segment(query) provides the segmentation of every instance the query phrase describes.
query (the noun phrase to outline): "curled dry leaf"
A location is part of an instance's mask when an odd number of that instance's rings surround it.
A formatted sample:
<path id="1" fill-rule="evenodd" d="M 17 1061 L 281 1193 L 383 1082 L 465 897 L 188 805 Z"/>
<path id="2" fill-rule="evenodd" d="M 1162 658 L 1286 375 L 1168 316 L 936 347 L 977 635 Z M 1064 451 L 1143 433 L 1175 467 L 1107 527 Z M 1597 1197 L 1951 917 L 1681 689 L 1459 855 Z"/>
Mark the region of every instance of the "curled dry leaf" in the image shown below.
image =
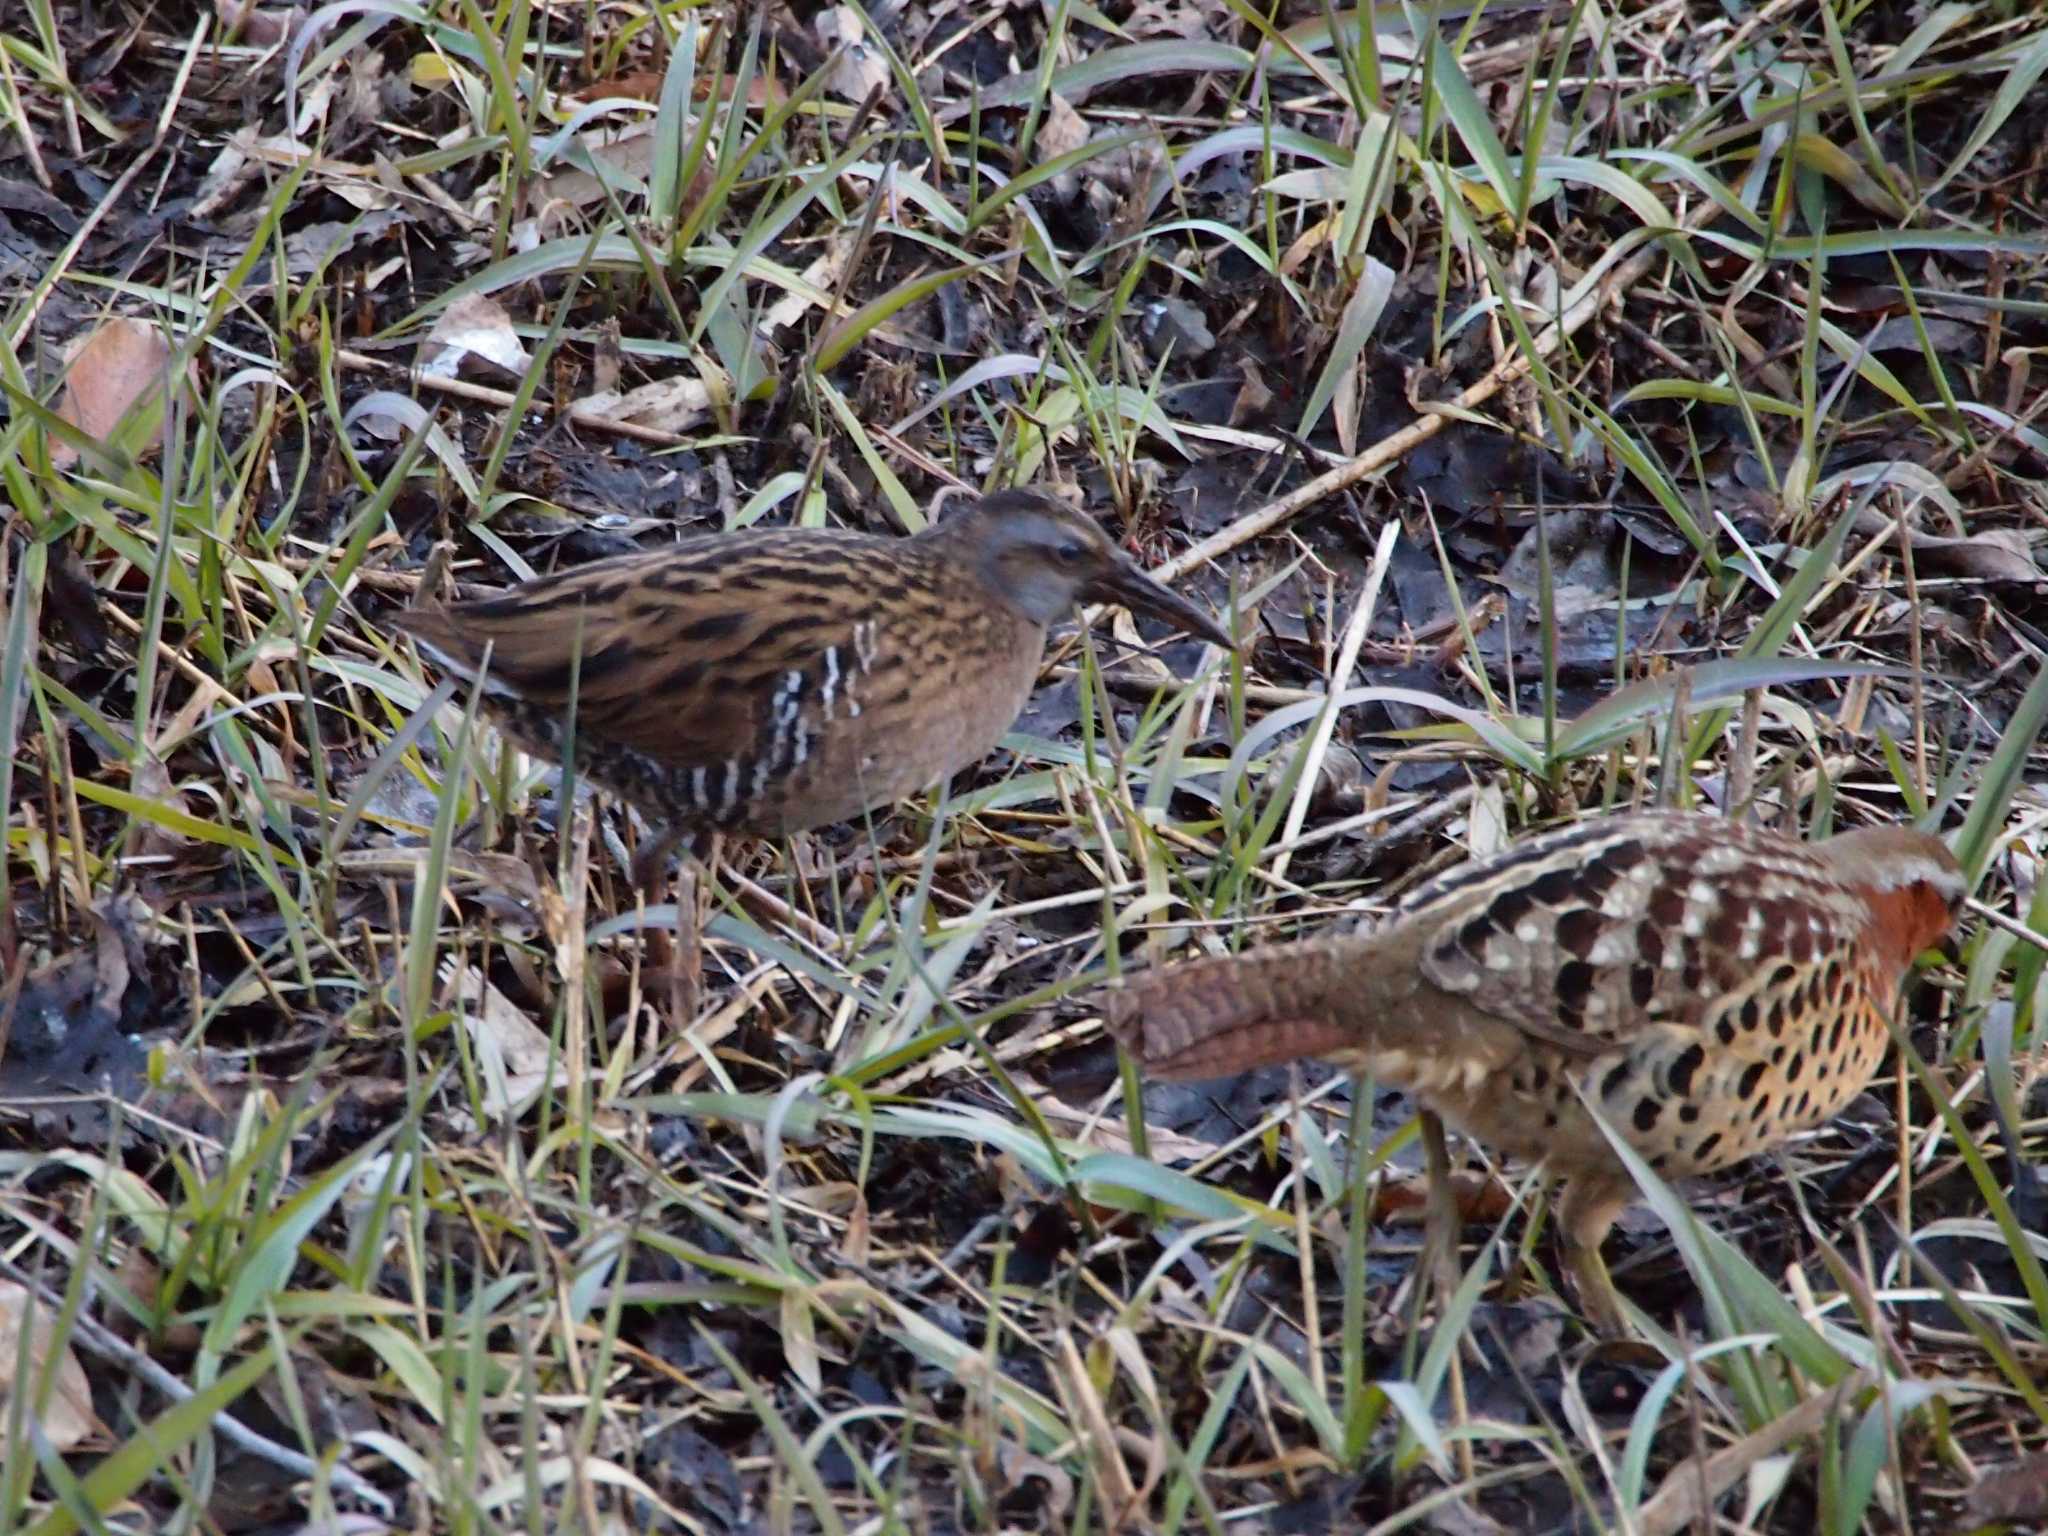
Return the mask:
<path id="1" fill-rule="evenodd" d="M 148 1006 L 146 996 L 130 999 L 131 983 L 140 983 L 146 995 L 146 949 L 154 916 L 147 903 L 131 891 L 98 900 L 88 911 L 94 938 L 90 946 L 74 942 L 24 976 L 7 978 L 4 985 L 19 987 L 12 996 L 0 993 L 0 1098 L 79 1090 L 123 1093 L 138 1080 L 145 1047 L 132 1032 Z"/>
<path id="2" fill-rule="evenodd" d="M 444 979 L 453 973 L 455 996 L 478 1054 L 486 1084 L 482 1107 L 485 1115 L 494 1119 L 524 1103 L 535 1090 L 561 1078 L 560 1058 L 552 1055 L 549 1036 L 494 985 L 471 966 L 454 975 L 452 967 L 443 966 Z"/>
<path id="3" fill-rule="evenodd" d="M 267 7 L 242 3 L 238 0 L 216 0 L 216 7 L 228 40 L 250 47 L 267 48 L 287 41 L 293 29 L 303 17 L 298 9 Z"/>
<path id="4" fill-rule="evenodd" d="M 2017 528 L 1997 528 L 1955 538 L 1911 529 L 1911 550 L 1918 570 L 1990 582 L 2035 584 L 2047 579 L 2035 561 L 2025 532 Z M 1856 532 L 1873 538 L 1891 524 L 1889 519 L 1874 510 L 1867 510 L 1857 518 Z"/>
<path id="5" fill-rule="evenodd" d="M 425 378 L 455 378 L 472 357 L 506 374 L 521 375 L 533 367 L 533 361 L 516 334 L 511 317 L 504 307 L 488 295 L 473 292 L 456 301 L 439 317 L 421 348 L 420 372 Z"/>
<path id="6" fill-rule="evenodd" d="M 1023 1489 L 1028 1482 L 1035 1481 L 1044 1484 L 1044 1511 L 1056 1527 L 1074 1502 L 1074 1484 L 1071 1475 L 1054 1462 L 1035 1456 L 1007 1439 L 997 1447 L 997 1459 L 1005 1486 L 1012 1490 Z"/>
<path id="7" fill-rule="evenodd" d="M 606 180 L 619 184 L 645 183 L 651 177 L 654 161 L 655 139 L 650 128 L 635 128 L 623 133 L 611 134 L 594 131 L 579 135 L 579 149 L 588 157 L 593 169 L 565 163 L 559 155 L 540 183 L 540 206 L 562 201 L 583 208 L 604 202 Z M 692 194 L 701 198 L 702 188 L 708 190 L 709 164 L 699 166 Z"/>
<path id="8" fill-rule="evenodd" d="M 1247 355 L 1239 357 L 1237 364 L 1242 376 L 1242 382 L 1232 406 L 1228 423 L 1233 429 L 1264 420 L 1274 400 L 1273 391 L 1266 383 L 1255 361 Z"/>
<path id="9" fill-rule="evenodd" d="M 845 100 L 860 101 L 877 89 L 886 89 L 890 76 L 888 61 L 880 49 L 866 43 L 864 26 L 858 12 L 848 6 L 835 6 L 822 11 L 813 24 L 820 41 L 827 50 L 845 49 L 834 68 L 826 89 Z"/>
<path id="10" fill-rule="evenodd" d="M 580 418 L 596 417 L 606 421 L 631 424 L 662 431 L 683 432 L 709 416 L 709 390 L 697 379 L 680 377 L 654 381 L 623 393 L 609 392 L 587 396 L 577 402 L 576 411 Z"/>
<path id="11" fill-rule="evenodd" d="M 136 318 L 116 315 L 90 334 L 71 352 L 63 394 L 57 407 L 58 416 L 97 440 L 107 440 L 130 410 L 154 393 L 160 397 L 173 354 L 169 338 L 160 327 Z M 77 452 L 67 443 L 52 444 L 51 461 L 60 469 L 76 463 Z M 162 423 L 160 414 L 140 449 L 146 453 L 161 442 Z M 196 381 L 196 373 L 188 361 L 187 385 Z"/>
<path id="12" fill-rule="evenodd" d="M 658 102 L 664 77 L 658 71 L 642 69 L 624 72 L 565 93 L 566 99 L 579 102 L 590 102 L 609 99 L 629 99 L 647 102 Z"/>
<path id="13" fill-rule="evenodd" d="M 1035 140 L 1036 160 L 1041 165 L 1079 148 L 1089 141 L 1090 131 L 1084 118 L 1065 98 L 1054 92 L 1049 94 L 1045 116 L 1039 126 Z"/>
<path id="14" fill-rule="evenodd" d="M 74 1353 L 66 1345 L 51 1358 L 56 1345 L 51 1309 L 20 1285 L 0 1279 L 0 1422 L 6 1422 L 13 1410 L 16 1366 L 25 1360 L 29 1379 L 19 1385 L 34 1389 L 47 1378 L 49 1390 L 34 1420 L 57 1452 L 67 1452 L 98 1431 L 99 1424 L 92 1410 L 90 1382 Z M 25 1324 L 30 1329 L 25 1357 L 20 1345 Z"/>
<path id="15" fill-rule="evenodd" d="M 755 110 L 780 106 L 788 100 L 789 93 L 786 87 L 767 70 L 760 70 L 748 80 L 744 101 L 745 107 Z M 735 80 L 730 73 L 716 71 L 716 78 L 710 73 L 700 71 L 691 83 L 691 97 L 694 102 L 706 102 L 715 99 L 730 106 L 736 101 Z"/>
<path id="16" fill-rule="evenodd" d="M 1204 313 L 1198 306 L 1177 297 L 1170 296 L 1148 302 L 1140 312 L 1139 332 L 1148 354 L 1160 360 L 1177 355 L 1184 361 L 1199 360 L 1215 348 L 1215 337 L 1208 327 Z"/>
<path id="17" fill-rule="evenodd" d="M 1317 766 L 1317 777 L 1310 804 L 1313 814 L 1330 816 L 1355 814 L 1363 804 L 1364 764 L 1355 751 L 1340 742 L 1328 742 Z M 1308 739 L 1304 737 L 1293 751 L 1274 754 L 1272 765 L 1262 779 L 1268 793 L 1278 793 Z"/>
<path id="18" fill-rule="evenodd" d="M 1093 1151 L 1131 1153 L 1135 1150 L 1125 1126 L 1118 1120 L 1100 1117 L 1071 1106 L 1040 1080 L 1019 1072 L 1014 1076 L 1019 1091 L 1032 1098 L 1048 1122 Z M 1147 1144 L 1154 1159 L 1163 1165 L 1179 1160 L 1194 1161 L 1213 1153 L 1216 1144 L 1157 1125 L 1148 1127 Z"/>
<path id="19" fill-rule="evenodd" d="M 864 1192 L 856 1190 L 847 1215 L 845 1228 L 839 1245 L 841 1254 L 851 1263 L 864 1266 L 869 1262 L 871 1254 L 871 1227 L 869 1206 Z"/>
<path id="20" fill-rule="evenodd" d="M 292 277 L 307 277 L 355 249 L 372 244 L 389 231 L 405 222 L 404 217 L 394 209 L 371 210 L 352 219 L 325 221 L 306 225 L 287 237 L 285 243 L 286 270 Z"/>
<path id="21" fill-rule="evenodd" d="M 2025 532 L 2017 528 L 1990 529 L 1958 539 L 1915 538 L 1915 555 L 1938 568 L 1963 576 L 1998 582 L 2037 583 L 2043 580 L 2043 574 L 2035 562 Z"/>
<path id="22" fill-rule="evenodd" d="M 486 903 L 506 922 L 528 915 L 538 906 L 540 892 L 529 865 L 511 854 L 450 849 L 445 870 L 450 889 Z M 422 879 L 427 859 L 425 847 L 411 844 L 340 850 L 334 857 L 335 867 L 343 880 L 371 884 L 390 879 Z M 405 813 L 391 808 L 391 796 L 373 796 L 372 816 Z"/>
<path id="23" fill-rule="evenodd" d="M 189 805 L 173 780 L 166 765 L 153 754 L 145 754 L 133 770 L 130 787 L 136 794 L 181 816 L 189 814 Z M 136 852 L 144 858 L 166 857 L 192 841 L 187 835 L 159 822 L 144 820 L 139 823 Z"/>
<path id="24" fill-rule="evenodd" d="M 803 287 L 793 287 L 775 300 L 763 314 L 758 331 L 760 335 L 769 335 L 797 323 L 812 306 L 810 292 L 830 293 L 839 290 L 856 240 L 850 231 L 839 231 L 829 237 L 824 251 L 803 270 Z M 880 195 L 871 187 L 868 196 Z"/>
<path id="25" fill-rule="evenodd" d="M 194 194 L 189 216 L 200 219 L 211 218 L 233 201 L 235 195 L 254 178 L 260 166 L 258 154 L 258 135 L 255 127 L 243 126 L 230 135 L 215 154 Z"/>

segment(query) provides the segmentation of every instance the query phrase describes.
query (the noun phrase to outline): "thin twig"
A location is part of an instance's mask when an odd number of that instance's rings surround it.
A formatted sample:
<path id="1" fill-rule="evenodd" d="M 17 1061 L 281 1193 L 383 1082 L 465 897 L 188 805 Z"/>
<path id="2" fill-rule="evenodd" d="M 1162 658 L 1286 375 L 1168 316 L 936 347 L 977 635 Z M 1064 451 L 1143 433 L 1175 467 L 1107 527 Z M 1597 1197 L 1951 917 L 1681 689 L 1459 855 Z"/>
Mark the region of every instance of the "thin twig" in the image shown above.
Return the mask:
<path id="1" fill-rule="evenodd" d="M 1493 367 L 1485 376 L 1438 409 L 1428 412 L 1351 459 L 1234 522 L 1153 569 L 1156 579 L 1170 582 L 1290 520 L 1306 508 L 1386 468 L 1498 393 L 1501 389 L 1530 372 L 1535 359 L 1519 351 Z M 1534 352 L 1548 358 L 1620 293 L 1644 276 L 1664 254 L 1664 242 L 1652 239 L 1619 264 L 1601 282 L 1592 285 L 1536 338 Z M 1704 199 L 1687 218 L 1684 227 L 1693 228 L 1719 215 L 1718 205 Z"/>
<path id="2" fill-rule="evenodd" d="M 1909 611 L 1907 630 L 1911 670 L 1910 688 L 1914 738 L 1914 768 L 1919 798 L 1924 806 L 1931 797 L 1927 758 L 1925 679 L 1923 645 L 1923 618 L 1912 547 L 1912 534 L 1907 519 L 1907 502 L 1900 498 L 1896 527 Z"/>
<path id="3" fill-rule="evenodd" d="M 2048 951 L 2048 937 L 2034 931 L 2013 917 L 1990 906 L 1975 897 L 1966 897 L 1964 904 L 1968 909 L 2017 938 L 2038 948 Z"/>
<path id="4" fill-rule="evenodd" d="M 1280 837 L 1283 844 L 1291 844 L 1300 837 L 1338 714 L 1334 701 L 1344 691 L 1366 632 L 1372 623 L 1381 589 L 1401 526 L 1397 519 L 1389 517 L 1381 532 L 1370 569 L 1330 672 L 1328 701 L 1316 718 L 1304 752 L 1301 771 Z M 1273 876 L 1284 879 L 1292 854 L 1283 851 L 1272 867 Z"/>

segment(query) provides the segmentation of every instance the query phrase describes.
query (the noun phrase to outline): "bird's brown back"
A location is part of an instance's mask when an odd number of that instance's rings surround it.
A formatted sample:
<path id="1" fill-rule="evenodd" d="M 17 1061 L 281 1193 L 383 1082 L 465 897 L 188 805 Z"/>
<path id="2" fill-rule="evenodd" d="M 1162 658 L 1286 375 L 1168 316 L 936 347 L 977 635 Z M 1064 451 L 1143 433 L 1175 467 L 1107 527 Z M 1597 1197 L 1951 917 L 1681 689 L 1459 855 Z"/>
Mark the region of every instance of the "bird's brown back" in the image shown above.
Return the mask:
<path id="1" fill-rule="evenodd" d="M 1651 812 L 1589 821 L 1452 871 L 1414 892 L 1378 930 L 1139 975 L 1110 992 L 1110 1023 L 1149 1070 L 1178 1077 L 1217 1074 L 1311 1053 L 1412 1089 L 1446 1117 L 1513 1156 L 1548 1160 L 1563 1172 L 1612 1162 L 1605 1140 L 1580 1105 L 1579 1088 L 1654 1162 L 1673 1175 L 1717 1169 L 1831 1116 L 1859 1091 L 1883 1056 L 1899 975 L 1914 953 L 1943 933 L 1962 890 L 1953 860 L 1937 839 L 1899 833 L 1896 865 L 1919 880 L 1869 871 L 1856 836 L 1808 846 L 1713 817 Z"/>
<path id="2" fill-rule="evenodd" d="M 666 551 L 601 561 L 480 601 L 410 609 L 395 620 L 444 666 L 473 679 L 489 654 L 485 699 L 493 715 L 528 749 L 558 760 L 573 685 L 577 759 L 594 780 L 668 820 L 776 835 L 844 820 L 919 789 L 987 752 L 1022 708 L 1043 655 L 1044 631 L 978 590 L 973 572 L 928 542 L 839 530 L 776 530 L 689 539 Z"/>

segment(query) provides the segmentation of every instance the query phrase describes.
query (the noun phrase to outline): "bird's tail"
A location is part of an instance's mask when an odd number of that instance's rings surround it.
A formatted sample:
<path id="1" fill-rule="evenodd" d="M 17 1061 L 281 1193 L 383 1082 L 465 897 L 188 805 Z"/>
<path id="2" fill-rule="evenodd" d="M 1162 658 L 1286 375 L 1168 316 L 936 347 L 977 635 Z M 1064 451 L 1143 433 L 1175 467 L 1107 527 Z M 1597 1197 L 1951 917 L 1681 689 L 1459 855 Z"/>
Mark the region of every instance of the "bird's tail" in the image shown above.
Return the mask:
<path id="1" fill-rule="evenodd" d="M 1375 1043 L 1360 1037 L 1360 938 L 1335 938 L 1285 946 L 1241 956 L 1212 957 L 1142 972 L 1110 984 L 1103 1001 L 1108 1029 L 1150 1075 L 1173 1079 L 1220 1077 L 1302 1057 L 1319 1057 L 1340 1062 Z"/>

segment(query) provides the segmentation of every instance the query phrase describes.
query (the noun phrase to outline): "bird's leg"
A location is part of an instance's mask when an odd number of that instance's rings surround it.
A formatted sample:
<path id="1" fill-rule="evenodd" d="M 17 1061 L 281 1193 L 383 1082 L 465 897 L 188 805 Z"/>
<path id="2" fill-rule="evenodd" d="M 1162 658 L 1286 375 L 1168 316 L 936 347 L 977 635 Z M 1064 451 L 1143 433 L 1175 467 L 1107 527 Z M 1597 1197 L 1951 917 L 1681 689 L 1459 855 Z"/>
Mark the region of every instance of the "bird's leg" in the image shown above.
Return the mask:
<path id="1" fill-rule="evenodd" d="M 679 841 L 680 831 L 672 823 L 650 824 L 650 837 L 636 850 L 629 867 L 628 876 L 631 887 L 647 907 L 658 905 L 667 883 L 667 859 Z M 643 930 L 643 959 L 646 970 L 655 973 L 672 971 L 675 957 L 669 934 L 657 929 Z"/>
<path id="2" fill-rule="evenodd" d="M 1599 1336 L 1617 1340 L 1628 1336 L 1620 1296 L 1600 1252 L 1605 1239 L 1629 1196 L 1629 1185 L 1614 1177 L 1595 1174 L 1572 1177 L 1564 1185 L 1557 1213 L 1560 1246 L 1580 1302 Z"/>
<path id="3" fill-rule="evenodd" d="M 678 1014 L 684 1024 L 694 1019 L 701 986 L 703 909 L 711 900 L 722 844 L 722 834 L 714 830 L 707 835 L 693 840 L 685 851 L 677 898 L 678 914 L 678 972 L 687 991 L 688 1012 Z"/>
<path id="4" fill-rule="evenodd" d="M 698 910 L 700 887 L 694 858 L 684 857 L 675 884 L 676 938 L 668 966 L 671 1021 L 678 1030 L 686 1029 L 695 1018 L 700 994 L 702 957 L 700 916 Z"/>
<path id="5" fill-rule="evenodd" d="M 1444 1327 L 1463 1276 L 1459 1256 L 1459 1234 L 1462 1226 L 1442 1119 L 1426 1108 L 1418 1114 L 1425 1153 L 1427 1192 L 1425 1239 L 1417 1289 L 1421 1291 L 1423 1277 L 1429 1277 L 1437 1293 L 1437 1327 Z M 1448 1369 L 1454 1428 L 1463 1431 L 1470 1421 L 1462 1369 L 1462 1349 L 1454 1347 L 1449 1354 Z M 1473 1455 L 1469 1438 L 1461 1435 L 1456 1444 L 1460 1474 L 1467 1482 L 1474 1476 Z"/>
<path id="6" fill-rule="evenodd" d="M 674 941 L 666 928 L 646 929 L 643 954 L 646 972 L 667 977 L 672 1022 L 681 1029 L 694 1017 L 701 971 L 701 951 L 697 910 L 699 886 L 694 848 L 687 850 L 679 864 L 674 891 L 676 916 Z M 649 906 L 658 904 L 668 885 L 669 859 L 683 840 L 684 829 L 673 821 L 652 826 L 650 838 L 635 852 L 628 873 L 633 888 Z"/>
<path id="7" fill-rule="evenodd" d="M 643 892 L 651 903 L 659 898 L 668 859 L 682 839 L 682 829 L 673 823 L 664 823 L 653 829 L 653 836 L 636 851 L 629 870 L 629 878 L 635 890 Z"/>
<path id="8" fill-rule="evenodd" d="M 1439 1312 L 1448 1307 L 1462 1280 L 1462 1270 L 1458 1260 L 1459 1238 L 1462 1222 L 1457 1204 L 1452 1169 L 1442 1120 L 1431 1111 L 1422 1110 L 1418 1116 L 1425 1155 L 1427 1202 L 1422 1272 L 1436 1287 Z"/>

